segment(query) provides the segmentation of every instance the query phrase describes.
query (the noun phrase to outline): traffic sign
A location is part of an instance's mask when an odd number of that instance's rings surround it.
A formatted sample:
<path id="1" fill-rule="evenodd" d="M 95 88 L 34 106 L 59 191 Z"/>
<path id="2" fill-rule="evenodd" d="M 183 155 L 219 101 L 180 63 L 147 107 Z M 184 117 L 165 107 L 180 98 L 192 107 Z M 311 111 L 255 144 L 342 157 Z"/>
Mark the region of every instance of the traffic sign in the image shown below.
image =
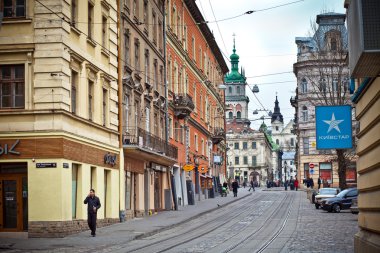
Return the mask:
<path id="1" fill-rule="evenodd" d="M 309 163 L 309 168 L 312 169 L 313 169 L 315 165 L 313 163 Z"/>
<path id="2" fill-rule="evenodd" d="M 310 169 L 310 174 L 314 174 L 314 169 Z"/>

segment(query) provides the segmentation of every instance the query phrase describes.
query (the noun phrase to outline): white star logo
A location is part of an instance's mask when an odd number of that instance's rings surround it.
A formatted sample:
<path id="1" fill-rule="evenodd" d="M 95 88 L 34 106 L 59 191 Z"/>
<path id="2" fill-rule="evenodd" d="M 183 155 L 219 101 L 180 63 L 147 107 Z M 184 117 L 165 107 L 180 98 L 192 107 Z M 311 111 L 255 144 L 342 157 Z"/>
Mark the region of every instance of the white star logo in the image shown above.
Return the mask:
<path id="1" fill-rule="evenodd" d="M 345 120 L 337 120 L 336 121 L 335 116 L 333 112 L 331 120 L 323 120 L 325 123 L 329 125 L 329 127 L 327 133 L 328 133 L 333 129 L 337 130 L 340 134 L 339 124 L 343 122 Z"/>

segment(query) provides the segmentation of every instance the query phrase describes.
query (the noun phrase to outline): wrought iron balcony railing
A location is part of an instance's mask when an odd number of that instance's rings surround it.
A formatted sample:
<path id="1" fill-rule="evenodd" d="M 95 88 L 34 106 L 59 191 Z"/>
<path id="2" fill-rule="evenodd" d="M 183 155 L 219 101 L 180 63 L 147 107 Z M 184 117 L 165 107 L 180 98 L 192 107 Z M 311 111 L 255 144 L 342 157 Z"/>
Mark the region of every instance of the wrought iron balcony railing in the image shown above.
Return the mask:
<path id="1" fill-rule="evenodd" d="M 172 104 L 174 108 L 175 114 L 178 118 L 184 118 L 190 115 L 193 110 L 194 110 L 195 106 L 191 97 L 187 94 L 174 94 Z"/>
<path id="2" fill-rule="evenodd" d="M 174 159 L 178 159 L 178 148 L 168 143 L 164 140 L 139 127 L 123 127 L 123 145 L 128 146 L 137 146 L 142 147 Z"/>

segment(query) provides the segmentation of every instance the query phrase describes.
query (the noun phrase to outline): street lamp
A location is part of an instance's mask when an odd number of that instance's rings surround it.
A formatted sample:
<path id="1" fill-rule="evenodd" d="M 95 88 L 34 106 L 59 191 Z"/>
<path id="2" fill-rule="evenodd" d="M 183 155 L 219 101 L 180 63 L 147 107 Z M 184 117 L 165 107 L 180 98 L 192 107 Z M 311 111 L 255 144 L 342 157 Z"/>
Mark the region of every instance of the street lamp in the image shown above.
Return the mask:
<path id="1" fill-rule="evenodd" d="M 255 115 L 258 114 L 259 111 L 266 111 L 267 112 L 268 110 L 268 116 L 271 117 L 272 115 L 272 111 L 265 109 L 257 109 L 253 111 L 254 116 Z"/>

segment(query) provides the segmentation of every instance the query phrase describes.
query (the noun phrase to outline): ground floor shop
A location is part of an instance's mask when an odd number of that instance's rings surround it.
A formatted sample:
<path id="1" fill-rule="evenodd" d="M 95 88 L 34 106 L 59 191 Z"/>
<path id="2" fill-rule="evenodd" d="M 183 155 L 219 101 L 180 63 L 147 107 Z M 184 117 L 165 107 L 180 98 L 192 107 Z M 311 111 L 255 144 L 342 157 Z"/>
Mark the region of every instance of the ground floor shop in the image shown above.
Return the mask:
<path id="1" fill-rule="evenodd" d="M 0 139 L 0 146 L 8 151 L 1 154 L 0 167 L 0 232 L 28 232 L 28 237 L 61 237 L 87 229 L 87 206 L 82 203 L 92 187 L 100 199 L 102 206 L 97 214 L 98 226 L 102 226 L 113 223 L 118 222 L 119 218 L 119 158 L 117 149 L 107 148 L 67 138 L 47 138 L 33 137 L 14 139 Z"/>

